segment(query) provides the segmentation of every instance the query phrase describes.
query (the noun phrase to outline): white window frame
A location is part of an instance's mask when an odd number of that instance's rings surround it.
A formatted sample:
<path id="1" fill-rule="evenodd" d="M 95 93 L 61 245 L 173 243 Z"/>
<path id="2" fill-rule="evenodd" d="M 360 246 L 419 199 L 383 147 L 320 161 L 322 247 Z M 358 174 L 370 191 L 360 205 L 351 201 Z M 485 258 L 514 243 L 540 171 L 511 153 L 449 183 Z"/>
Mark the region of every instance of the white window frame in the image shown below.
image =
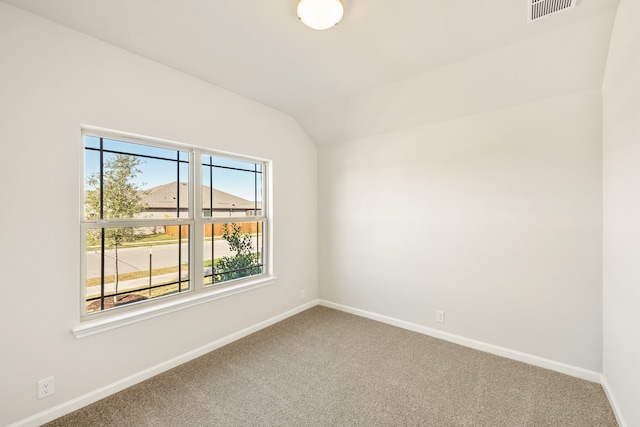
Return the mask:
<path id="1" fill-rule="evenodd" d="M 272 272 L 272 231 L 271 208 L 272 193 L 271 180 L 271 160 L 235 154 L 213 149 L 188 145 L 182 143 L 90 126 L 81 126 L 80 224 L 81 232 L 80 312 L 79 324 L 72 330 L 77 339 L 175 311 L 275 283 L 275 277 Z M 142 301 L 92 313 L 86 313 L 86 233 L 88 229 L 112 226 L 139 227 L 161 225 L 189 225 L 189 277 L 190 289 L 184 292 Z M 189 152 L 189 214 L 187 218 L 143 218 L 116 220 L 87 220 L 84 215 L 85 199 L 85 136 L 95 136 L 124 142 Z M 202 155 L 219 157 L 227 159 L 261 164 L 262 170 L 262 180 L 261 215 L 225 217 L 224 222 L 263 222 L 263 273 L 210 285 L 204 285 L 204 228 L 206 223 L 220 223 L 219 219 L 204 218 L 202 207 Z"/>

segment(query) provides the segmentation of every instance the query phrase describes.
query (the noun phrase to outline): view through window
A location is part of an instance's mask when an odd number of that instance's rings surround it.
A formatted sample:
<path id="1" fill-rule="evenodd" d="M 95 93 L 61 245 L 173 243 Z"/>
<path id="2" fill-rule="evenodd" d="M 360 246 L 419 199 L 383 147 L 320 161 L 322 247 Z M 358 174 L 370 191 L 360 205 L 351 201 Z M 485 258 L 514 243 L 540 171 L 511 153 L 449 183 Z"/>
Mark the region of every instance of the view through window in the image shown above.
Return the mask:
<path id="1" fill-rule="evenodd" d="M 197 292 L 234 283 L 239 279 L 266 274 L 265 247 L 266 216 L 264 207 L 266 162 L 223 155 L 196 148 L 149 140 L 140 141 L 86 130 L 83 135 L 84 143 L 84 213 L 82 222 L 83 242 L 83 306 L 85 314 L 97 313 L 113 308 L 188 292 Z"/>

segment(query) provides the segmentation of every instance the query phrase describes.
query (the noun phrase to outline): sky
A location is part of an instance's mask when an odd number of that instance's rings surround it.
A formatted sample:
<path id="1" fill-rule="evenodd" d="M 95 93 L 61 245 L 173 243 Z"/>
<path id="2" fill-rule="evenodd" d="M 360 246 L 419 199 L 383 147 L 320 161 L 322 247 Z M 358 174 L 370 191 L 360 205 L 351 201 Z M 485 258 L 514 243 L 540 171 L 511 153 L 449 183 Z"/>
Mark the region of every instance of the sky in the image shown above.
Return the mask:
<path id="1" fill-rule="evenodd" d="M 130 154 L 139 155 L 141 161 L 139 165 L 140 173 L 135 179 L 141 189 L 148 189 L 160 185 L 175 182 L 178 178 L 177 158 L 184 162 L 180 163 L 179 178 L 180 182 L 188 182 L 188 166 L 189 152 L 118 141 L 104 138 L 103 143 L 104 150 L 110 150 Z M 212 183 L 213 188 L 253 201 L 255 198 L 255 184 L 256 176 L 254 172 L 255 164 L 253 163 L 215 157 L 203 156 L 202 162 L 220 167 L 201 167 L 203 184 L 207 186 Z M 85 149 L 85 180 L 93 174 L 99 174 L 100 166 L 100 156 L 99 151 Z M 85 148 L 100 148 L 100 143 L 98 137 L 85 135 Z M 259 194 L 262 183 L 262 174 L 257 174 Z M 104 152 L 104 159 L 112 158 L 117 154 Z M 257 200 L 261 201 L 261 195 L 257 194 Z"/>

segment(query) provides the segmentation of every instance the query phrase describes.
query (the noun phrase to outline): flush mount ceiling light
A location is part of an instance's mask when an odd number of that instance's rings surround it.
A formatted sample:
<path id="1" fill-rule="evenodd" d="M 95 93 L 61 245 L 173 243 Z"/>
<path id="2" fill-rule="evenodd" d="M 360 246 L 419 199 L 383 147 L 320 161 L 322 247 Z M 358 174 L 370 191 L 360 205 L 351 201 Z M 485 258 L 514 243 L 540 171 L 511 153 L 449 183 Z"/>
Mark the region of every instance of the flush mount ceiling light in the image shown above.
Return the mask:
<path id="1" fill-rule="evenodd" d="M 297 9 L 297 13 L 299 18 L 303 23 L 311 28 L 318 30 L 324 30 L 334 26 L 341 20 L 344 11 L 342 3 L 338 0 L 300 0 Z"/>

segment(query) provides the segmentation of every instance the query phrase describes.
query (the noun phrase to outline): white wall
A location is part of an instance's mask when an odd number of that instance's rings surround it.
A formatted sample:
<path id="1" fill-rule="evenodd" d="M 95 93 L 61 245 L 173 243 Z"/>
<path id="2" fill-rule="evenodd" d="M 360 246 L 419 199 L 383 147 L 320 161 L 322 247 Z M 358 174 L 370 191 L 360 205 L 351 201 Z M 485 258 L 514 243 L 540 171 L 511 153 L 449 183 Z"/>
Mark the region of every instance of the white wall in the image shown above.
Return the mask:
<path id="1" fill-rule="evenodd" d="M 604 230 L 603 249 L 604 305 L 603 374 L 627 426 L 640 426 L 640 321 L 640 206 L 640 28 L 637 21 L 640 16 L 640 5 L 639 1 L 621 0 L 614 28 L 603 89 L 603 116 Z"/>
<path id="2" fill-rule="evenodd" d="M 596 372 L 601 370 L 601 98 L 599 89 L 448 121 L 415 127 L 319 148 L 320 293 L 322 299 L 528 354 Z M 435 310 L 446 310 L 446 324 L 435 323 Z"/>
<path id="3" fill-rule="evenodd" d="M 0 261 L 2 304 L 0 311 L 0 425 L 5 425 L 45 411 L 232 334 L 317 298 L 317 156 L 315 147 L 293 119 L 283 114 L 0 2 L 0 182 L 2 255 Z M 79 340 L 74 338 L 70 330 L 78 324 L 80 291 L 79 206 L 81 151 L 80 130 L 81 123 L 272 159 L 274 168 L 273 177 L 276 284 Z M 55 375 L 56 395 L 36 401 L 36 380 Z M 299 298 L 301 287 L 306 289 L 306 301 Z"/>

